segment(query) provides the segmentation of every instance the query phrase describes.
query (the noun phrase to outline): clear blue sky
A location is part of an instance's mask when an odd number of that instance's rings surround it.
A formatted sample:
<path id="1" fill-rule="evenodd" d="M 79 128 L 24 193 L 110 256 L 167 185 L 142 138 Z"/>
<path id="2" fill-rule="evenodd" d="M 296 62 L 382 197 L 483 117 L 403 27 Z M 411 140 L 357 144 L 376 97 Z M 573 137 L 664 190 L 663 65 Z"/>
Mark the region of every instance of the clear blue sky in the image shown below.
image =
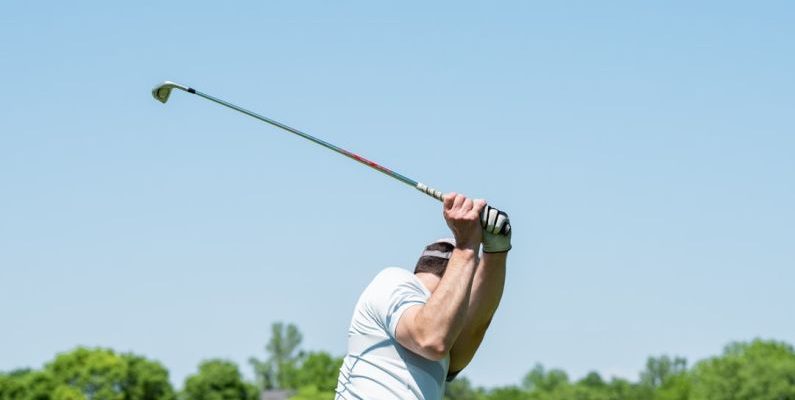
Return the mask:
<path id="1" fill-rule="evenodd" d="M 306 336 L 304 348 L 344 354 L 347 325 L 359 292 L 383 266 L 412 266 L 424 242 L 446 235 L 439 204 L 352 161 L 198 98 L 176 92 L 166 107 L 150 98 L 150 87 L 165 79 L 184 83 L 305 130 L 439 188 L 484 197 L 511 214 L 515 231 L 506 296 L 481 351 L 465 374 L 480 385 L 517 383 L 536 361 L 582 377 L 589 369 L 634 378 L 649 354 L 682 355 L 692 360 L 716 354 L 730 341 L 763 337 L 795 342 L 795 206 L 795 6 L 790 2 L 570 2 L 538 3 L 254 1 L 229 3 L 191 2 L 3 2 L 0 11 L 0 370 L 40 364 L 79 344 L 139 353 L 164 362 L 178 385 L 203 358 L 220 357 L 235 359 L 249 376 L 248 356 L 262 356 L 272 321 L 296 322 Z"/>

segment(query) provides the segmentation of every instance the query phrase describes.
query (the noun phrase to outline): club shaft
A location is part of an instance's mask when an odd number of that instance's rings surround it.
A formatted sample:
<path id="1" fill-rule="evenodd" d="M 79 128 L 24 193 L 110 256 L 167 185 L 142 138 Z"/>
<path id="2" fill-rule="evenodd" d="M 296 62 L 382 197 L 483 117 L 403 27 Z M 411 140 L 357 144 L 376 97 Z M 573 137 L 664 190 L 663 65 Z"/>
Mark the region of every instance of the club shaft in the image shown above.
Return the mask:
<path id="1" fill-rule="evenodd" d="M 413 187 L 418 190 L 437 200 L 442 201 L 442 193 L 439 191 L 378 164 L 359 155 L 348 151 L 335 145 L 279 122 L 233 104 L 194 89 L 188 88 L 187 92 L 192 93 L 211 101 L 242 113 L 254 118 L 287 131 L 319 145 L 334 151 L 406 184 Z"/>
<path id="2" fill-rule="evenodd" d="M 169 81 L 166 81 L 153 89 L 152 94 L 159 102 L 166 103 L 172 89 L 178 89 L 201 97 L 226 107 L 237 111 L 276 127 L 280 128 L 312 142 L 334 151 L 406 184 L 412 187 L 439 201 L 443 201 L 443 196 L 442 192 L 407 177 L 382 166 L 363 157 L 301 131 L 266 117 L 240 107 L 210 95 L 203 93 L 192 88 Z M 506 235 L 510 233 L 511 227 L 508 222 L 502 226 L 501 233 Z M 494 221 L 487 221 L 486 215 L 482 213 L 481 215 L 484 227 L 489 223 L 494 223 Z"/>

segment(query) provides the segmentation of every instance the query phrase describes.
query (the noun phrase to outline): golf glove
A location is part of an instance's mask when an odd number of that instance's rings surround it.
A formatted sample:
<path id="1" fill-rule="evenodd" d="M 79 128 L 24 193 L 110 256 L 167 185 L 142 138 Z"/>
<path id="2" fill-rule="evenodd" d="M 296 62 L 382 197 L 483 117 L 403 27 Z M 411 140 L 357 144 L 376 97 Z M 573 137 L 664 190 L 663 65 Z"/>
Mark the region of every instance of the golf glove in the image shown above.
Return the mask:
<path id="1" fill-rule="evenodd" d="M 511 224 L 506 213 L 490 206 L 486 205 L 483 210 L 481 215 L 483 230 L 483 249 L 484 253 L 492 253 L 507 252 L 512 248 L 511 243 L 511 237 L 512 229 L 505 233 L 501 233 L 504 226 Z"/>

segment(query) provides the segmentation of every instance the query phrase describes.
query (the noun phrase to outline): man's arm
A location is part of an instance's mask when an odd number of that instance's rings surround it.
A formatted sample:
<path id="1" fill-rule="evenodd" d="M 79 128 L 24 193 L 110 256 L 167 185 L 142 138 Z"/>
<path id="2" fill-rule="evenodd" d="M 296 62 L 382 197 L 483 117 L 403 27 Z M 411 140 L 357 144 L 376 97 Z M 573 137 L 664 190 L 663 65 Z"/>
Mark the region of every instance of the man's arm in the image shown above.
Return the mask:
<path id="1" fill-rule="evenodd" d="M 501 253 L 484 253 L 476 272 L 474 278 L 468 306 L 464 326 L 450 352 L 451 359 L 449 370 L 452 375 L 465 368 L 473 358 L 483 339 L 502 297 L 505 280 L 507 252 Z"/>
<path id="2" fill-rule="evenodd" d="M 396 337 L 399 343 L 415 353 L 432 360 L 439 360 L 447 356 L 465 324 L 468 305 L 470 301 L 473 278 L 476 270 L 476 250 L 470 249 L 454 249 L 444 276 L 426 304 L 412 307 L 406 310 L 398 323 L 396 331 Z"/>
<path id="3" fill-rule="evenodd" d="M 456 238 L 456 247 L 453 251 L 445 273 L 433 293 L 425 304 L 411 307 L 404 312 L 398 323 L 395 334 L 398 342 L 415 353 L 432 360 L 440 360 L 448 354 L 464 326 L 471 295 L 473 281 L 477 267 L 477 254 L 482 236 L 479 214 L 486 203 L 481 200 L 473 201 L 460 195 L 450 194 L 444 197 L 444 215 L 448 225 Z"/>
<path id="4" fill-rule="evenodd" d="M 501 299 L 505 281 L 507 252 L 511 249 L 511 230 L 503 234 L 503 227 L 510 222 L 506 213 L 486 205 L 482 215 L 483 237 L 483 256 L 475 276 L 464 326 L 456 342 L 451 350 L 450 376 L 454 376 L 470 363 L 483 339 Z"/>

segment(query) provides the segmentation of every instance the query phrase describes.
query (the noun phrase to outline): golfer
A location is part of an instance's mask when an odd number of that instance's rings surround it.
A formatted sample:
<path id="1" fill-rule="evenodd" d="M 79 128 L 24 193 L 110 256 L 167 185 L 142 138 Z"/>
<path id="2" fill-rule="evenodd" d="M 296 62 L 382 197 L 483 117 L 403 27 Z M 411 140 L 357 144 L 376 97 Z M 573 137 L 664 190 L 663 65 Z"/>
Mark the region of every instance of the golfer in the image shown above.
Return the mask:
<path id="1" fill-rule="evenodd" d="M 348 351 L 340 371 L 335 399 L 360 399 L 371 400 L 394 399 L 443 399 L 445 381 L 450 381 L 471 361 L 483 338 L 501 298 L 504 285 L 507 253 L 511 248 L 511 234 L 498 234 L 509 221 L 506 214 L 489 206 L 482 200 L 473 200 L 452 192 L 443 197 L 444 218 L 454 237 L 432 243 L 426 247 L 418 261 L 414 273 L 400 268 L 388 268 L 380 272 L 362 293 L 355 307 L 348 335 Z M 484 253 L 479 257 L 481 243 Z"/>

